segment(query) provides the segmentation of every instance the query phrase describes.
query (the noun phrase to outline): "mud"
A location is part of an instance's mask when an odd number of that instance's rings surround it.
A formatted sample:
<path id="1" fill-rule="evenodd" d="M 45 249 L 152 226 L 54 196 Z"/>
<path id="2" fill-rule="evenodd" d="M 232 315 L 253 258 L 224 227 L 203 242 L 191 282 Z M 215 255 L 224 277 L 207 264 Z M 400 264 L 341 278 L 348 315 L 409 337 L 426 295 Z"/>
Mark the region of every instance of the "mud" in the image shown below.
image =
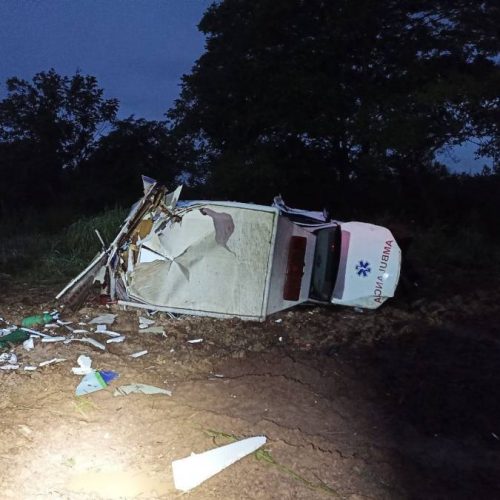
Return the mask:
<path id="1" fill-rule="evenodd" d="M 59 356 L 67 361 L 32 371 L 0 371 L 0 497 L 8 499 L 105 499 L 110 498 L 325 499 L 499 498 L 500 494 L 500 325 L 499 292 L 486 290 L 439 300 L 392 301 L 376 312 L 339 308 L 303 308 L 276 315 L 263 323 L 188 317 L 172 319 L 160 313 L 151 317 L 164 328 L 165 336 L 138 331 L 138 318 L 145 311 L 110 309 L 119 316 L 111 329 L 127 336 L 123 343 L 108 344 L 105 352 L 85 344 L 37 343 L 33 352 L 14 347 L 21 363 L 32 364 Z M 269 439 L 263 453 L 248 456 L 185 495 L 174 488 L 170 462 L 244 436 L 265 435 Z M 15 324 L 25 316 L 53 308 L 56 289 L 11 286 L 0 298 L 0 316 Z M 80 378 L 70 372 L 80 354 L 90 355 L 95 368 L 118 371 L 120 378 L 101 391 L 78 398 L 73 394 Z M 172 390 L 172 397 L 139 395 L 113 397 L 115 387 L 137 381 Z M 61 319 L 84 323 L 109 309 L 91 302 L 78 311 L 61 310 Z M 133 360 L 129 354 L 146 348 L 149 354 Z M 202 337 L 203 342 L 191 345 L 188 340 Z"/>

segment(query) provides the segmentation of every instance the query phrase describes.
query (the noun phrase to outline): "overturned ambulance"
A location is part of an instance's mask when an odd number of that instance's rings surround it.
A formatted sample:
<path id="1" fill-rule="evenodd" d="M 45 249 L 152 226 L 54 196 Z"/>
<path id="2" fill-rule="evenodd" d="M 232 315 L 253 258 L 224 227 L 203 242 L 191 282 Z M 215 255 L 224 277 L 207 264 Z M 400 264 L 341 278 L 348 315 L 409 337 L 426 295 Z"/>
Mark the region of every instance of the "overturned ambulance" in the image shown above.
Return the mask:
<path id="1" fill-rule="evenodd" d="M 184 314 L 203 315 L 222 318 L 235 317 L 251 320 L 264 320 L 267 315 L 304 303 L 326 303 L 375 309 L 394 294 L 398 282 L 401 262 L 401 252 L 391 232 L 383 227 L 357 222 L 346 223 L 328 220 L 322 213 L 291 209 L 277 196 L 272 206 L 214 201 L 179 201 L 181 187 L 170 193 L 154 180 L 143 177 L 145 195 L 132 209 L 112 244 L 93 260 L 90 265 L 58 294 L 57 299 L 70 303 L 87 291 L 95 281 L 101 282 L 112 300 L 122 305 Z"/>

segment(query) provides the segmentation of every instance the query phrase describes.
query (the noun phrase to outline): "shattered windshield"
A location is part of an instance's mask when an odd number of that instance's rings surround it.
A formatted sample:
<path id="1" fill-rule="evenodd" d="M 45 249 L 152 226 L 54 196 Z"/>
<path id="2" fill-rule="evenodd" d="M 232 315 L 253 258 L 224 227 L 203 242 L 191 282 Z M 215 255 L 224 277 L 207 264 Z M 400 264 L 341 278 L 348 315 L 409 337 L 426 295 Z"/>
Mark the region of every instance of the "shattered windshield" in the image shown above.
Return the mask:
<path id="1" fill-rule="evenodd" d="M 311 281 L 310 298 L 322 301 L 329 301 L 331 297 L 336 280 L 339 266 L 341 243 L 341 233 L 340 226 L 321 229 L 316 233 L 316 243 Z"/>

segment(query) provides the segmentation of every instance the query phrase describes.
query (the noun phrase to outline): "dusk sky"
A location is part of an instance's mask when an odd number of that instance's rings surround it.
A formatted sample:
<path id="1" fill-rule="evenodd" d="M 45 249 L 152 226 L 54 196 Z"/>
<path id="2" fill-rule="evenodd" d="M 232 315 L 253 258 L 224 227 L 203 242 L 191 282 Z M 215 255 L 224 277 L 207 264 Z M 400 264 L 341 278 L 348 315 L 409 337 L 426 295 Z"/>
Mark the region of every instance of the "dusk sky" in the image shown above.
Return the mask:
<path id="1" fill-rule="evenodd" d="M 106 96 L 120 100 L 120 117 L 124 118 L 133 114 L 136 118 L 161 119 L 178 95 L 181 75 L 190 72 L 191 67 L 204 50 L 204 38 L 196 26 L 212 0 L 0 0 L 0 99 L 6 95 L 5 80 L 13 75 L 29 80 L 38 72 L 54 68 L 59 74 L 72 75 L 78 70 L 96 77 Z M 468 145 L 440 158 L 454 170 L 480 170 L 485 160 L 473 161 L 473 146 Z"/>

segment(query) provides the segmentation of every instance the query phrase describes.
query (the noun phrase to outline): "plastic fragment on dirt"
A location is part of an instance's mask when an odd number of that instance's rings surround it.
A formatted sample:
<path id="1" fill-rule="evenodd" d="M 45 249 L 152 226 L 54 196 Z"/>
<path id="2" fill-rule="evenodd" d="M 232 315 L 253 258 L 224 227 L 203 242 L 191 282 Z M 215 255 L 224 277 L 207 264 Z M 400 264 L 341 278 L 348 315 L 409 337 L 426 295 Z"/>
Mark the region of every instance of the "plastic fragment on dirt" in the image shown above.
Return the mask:
<path id="1" fill-rule="evenodd" d="M 28 339 L 23 342 L 23 348 L 27 351 L 34 349 L 34 341 L 33 337 L 30 336 Z"/>
<path id="2" fill-rule="evenodd" d="M 66 361 L 66 359 L 64 358 L 53 358 L 50 360 L 44 361 L 39 363 L 39 367 L 47 366 L 47 365 L 59 363 Z"/>
<path id="3" fill-rule="evenodd" d="M 26 365 L 25 367 L 24 365 L 24 370 L 27 371 L 33 371 L 37 370 L 37 367 L 36 366 Z"/>
<path id="4" fill-rule="evenodd" d="M 117 372 L 109 370 L 99 370 L 99 373 L 105 382 L 108 384 L 112 381 L 119 377 L 119 375 Z"/>
<path id="5" fill-rule="evenodd" d="M 122 342 L 124 341 L 126 337 L 122 335 L 121 335 L 117 337 L 113 337 L 107 340 L 106 343 L 117 343 Z"/>
<path id="6" fill-rule="evenodd" d="M 97 324 L 96 328 L 96 332 L 100 333 L 104 333 L 106 331 L 107 327 L 107 325 L 105 324 Z"/>
<path id="7" fill-rule="evenodd" d="M 10 363 L 6 364 L 0 365 L 0 369 L 3 370 L 7 371 L 8 370 L 14 370 L 19 368 L 19 365 L 17 364 L 13 364 Z"/>
<path id="8" fill-rule="evenodd" d="M 113 324 L 117 315 L 113 314 L 104 314 L 97 317 L 96 317 L 89 321 L 90 324 L 104 324 L 109 325 Z"/>
<path id="9" fill-rule="evenodd" d="M 188 343 L 193 344 L 199 343 L 203 342 L 204 339 L 200 338 L 195 339 L 187 340 Z"/>
<path id="10" fill-rule="evenodd" d="M 31 334 L 32 336 L 45 337 L 51 337 L 51 335 L 46 334 L 33 329 L 21 327 L 20 330 L 22 330 L 26 332 Z"/>
<path id="11" fill-rule="evenodd" d="M 258 436 L 245 439 L 226 445 L 198 454 L 194 454 L 185 458 L 173 461 L 172 464 L 174 483 L 176 489 L 186 492 L 199 485 L 203 482 L 244 457 L 254 452 L 266 443 L 266 436 Z"/>
<path id="12" fill-rule="evenodd" d="M 69 321 L 57 320 L 56 323 L 62 326 L 65 326 L 73 323 L 71 322 L 73 321 Z"/>
<path id="13" fill-rule="evenodd" d="M 147 349 L 142 351 L 140 351 L 130 354 L 130 357 L 135 358 L 141 357 L 142 356 L 148 353 Z"/>
<path id="14" fill-rule="evenodd" d="M 142 329 L 146 328 L 154 324 L 155 322 L 156 321 L 143 317 L 139 317 L 139 328 Z"/>
<path id="15" fill-rule="evenodd" d="M 74 367 L 71 369 L 72 373 L 76 374 L 77 375 L 85 375 L 94 371 L 91 367 L 92 361 L 90 357 L 85 355 L 80 355 L 77 360 L 77 362 L 79 366 L 78 367 Z"/>
<path id="16" fill-rule="evenodd" d="M 149 327 L 148 327 L 141 329 L 141 333 L 164 334 L 164 330 L 163 327 L 159 326 L 151 326 Z"/>
<path id="17" fill-rule="evenodd" d="M 54 342 L 65 341 L 67 338 L 64 336 L 56 336 L 54 337 L 43 337 L 41 341 L 43 343 L 49 343 Z"/>
<path id="18" fill-rule="evenodd" d="M 119 337 L 123 335 L 120 333 L 108 330 L 104 330 L 106 331 L 96 332 L 97 333 L 101 333 L 111 337 Z"/>
<path id="19" fill-rule="evenodd" d="M 64 343 L 69 343 L 73 341 L 78 341 L 88 343 L 102 350 L 106 349 L 105 345 L 104 345 L 92 338 L 84 337 L 86 338 L 79 338 L 67 339 Z"/>
<path id="20" fill-rule="evenodd" d="M 115 396 L 125 396 L 134 393 L 150 395 L 158 394 L 162 394 L 170 396 L 172 395 L 172 391 L 145 384 L 131 384 L 121 386 L 116 389 L 113 394 Z"/>
<path id="21" fill-rule="evenodd" d="M 75 392 L 76 396 L 80 396 L 101 390 L 108 386 L 99 372 L 92 372 L 85 375 L 77 387 Z"/>
<path id="22" fill-rule="evenodd" d="M 1 354 L 0 355 L 0 369 L 4 370 L 8 370 L 20 368 L 19 367 L 16 353 L 3 353 Z"/>

